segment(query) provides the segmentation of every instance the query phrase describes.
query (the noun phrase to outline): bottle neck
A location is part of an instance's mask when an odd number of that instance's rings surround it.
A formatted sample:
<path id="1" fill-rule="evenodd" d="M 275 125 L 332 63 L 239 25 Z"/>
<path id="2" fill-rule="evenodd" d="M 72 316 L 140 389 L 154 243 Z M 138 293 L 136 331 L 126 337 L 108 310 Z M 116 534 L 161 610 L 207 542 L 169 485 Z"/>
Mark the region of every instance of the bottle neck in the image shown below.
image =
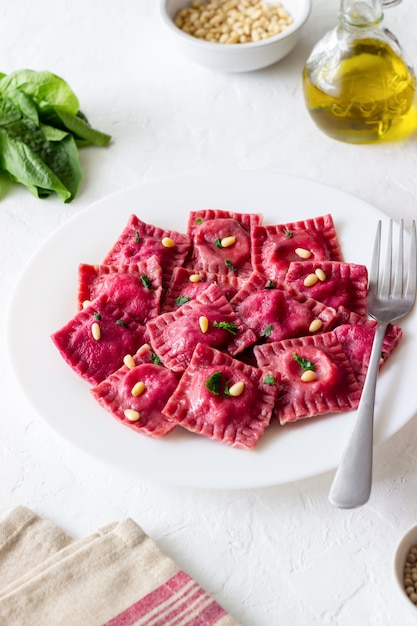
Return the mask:
<path id="1" fill-rule="evenodd" d="M 374 27 L 381 23 L 383 19 L 383 0 L 341 0 L 339 17 L 341 22 L 347 27 L 370 28 Z"/>

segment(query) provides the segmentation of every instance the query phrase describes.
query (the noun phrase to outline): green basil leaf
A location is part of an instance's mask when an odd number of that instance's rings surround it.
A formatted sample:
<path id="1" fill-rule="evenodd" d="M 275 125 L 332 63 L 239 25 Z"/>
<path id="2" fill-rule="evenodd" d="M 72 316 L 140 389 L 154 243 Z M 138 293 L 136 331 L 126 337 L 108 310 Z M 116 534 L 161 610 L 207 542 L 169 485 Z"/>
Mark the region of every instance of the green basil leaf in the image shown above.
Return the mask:
<path id="1" fill-rule="evenodd" d="M 27 95 L 23 92 L 16 89 L 9 92 L 5 98 L 5 102 L 8 102 L 12 104 L 20 115 L 20 117 L 25 117 L 29 119 L 34 125 L 39 125 L 39 117 L 36 105 L 31 97 Z"/>
<path id="2" fill-rule="evenodd" d="M 208 390 L 209 391 L 214 395 L 219 395 L 220 389 L 220 385 L 222 376 L 222 372 L 215 372 L 206 380 L 205 385 Z"/>
<path id="3" fill-rule="evenodd" d="M 81 177 L 81 170 L 78 159 L 78 152 L 73 138 L 69 135 L 59 142 L 49 142 L 40 129 L 36 127 L 27 120 L 21 120 L 0 129 L 0 162 L 1 168 L 9 173 L 12 179 L 25 185 L 34 195 L 43 198 L 54 192 L 65 202 L 71 201 L 76 193 Z"/>
<path id="4" fill-rule="evenodd" d="M 220 328 L 225 330 L 231 334 L 235 336 L 238 330 L 238 325 L 234 323 L 229 323 L 225 321 L 219 321 L 221 322 L 214 321 L 213 323 L 213 327 Z"/>
<path id="5" fill-rule="evenodd" d="M 66 81 L 60 77 L 48 71 L 37 71 L 26 69 L 18 70 L 0 79 L 0 93 L 5 94 L 9 91 L 13 91 L 17 89 L 32 97 L 35 102 L 41 110 L 45 107 L 52 106 L 56 109 L 62 111 L 75 115 L 79 109 L 79 103 L 78 99 Z"/>
<path id="6" fill-rule="evenodd" d="M 302 357 L 301 357 L 294 352 L 293 355 L 294 360 L 299 364 L 302 369 L 306 371 L 309 370 L 315 371 L 315 365 L 309 360 Z"/>
<path id="7" fill-rule="evenodd" d="M 58 115 L 67 129 L 71 131 L 75 136 L 78 145 L 91 145 L 104 146 L 108 144 L 112 136 L 92 128 L 87 120 L 79 114 L 75 115 L 69 114 L 63 111 L 57 111 Z"/>

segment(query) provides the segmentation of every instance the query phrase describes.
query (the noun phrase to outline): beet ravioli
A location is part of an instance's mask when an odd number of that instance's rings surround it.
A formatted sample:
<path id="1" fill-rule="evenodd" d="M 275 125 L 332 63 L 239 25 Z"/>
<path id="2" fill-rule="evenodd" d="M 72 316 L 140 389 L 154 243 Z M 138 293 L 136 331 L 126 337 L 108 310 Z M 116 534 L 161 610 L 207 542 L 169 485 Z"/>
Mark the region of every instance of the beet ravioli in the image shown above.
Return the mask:
<path id="1" fill-rule="evenodd" d="M 257 214 L 245 214 L 212 209 L 197 211 L 192 211 L 189 216 L 187 231 L 192 243 L 192 250 L 189 264 L 191 268 L 204 270 L 222 275 L 227 274 L 243 278 L 248 277 L 252 271 L 251 249 L 252 245 L 252 234 L 254 227 L 259 226 L 262 222 L 261 216 Z"/>
<path id="2" fill-rule="evenodd" d="M 149 345 L 143 345 L 135 355 L 126 355 L 122 367 L 96 386 L 90 389 L 96 400 L 120 422 L 143 434 L 157 438 L 164 436 L 176 427 L 176 422 L 163 415 L 161 411 L 177 387 L 178 379 L 171 371 L 165 368 L 156 361 Z"/>
<path id="3" fill-rule="evenodd" d="M 198 343 L 203 343 L 223 350 L 232 356 L 242 352 L 256 341 L 256 336 L 242 321 L 236 314 L 217 284 L 213 283 L 193 300 L 184 304 L 176 311 L 162 314 L 147 324 L 147 330 L 149 334 L 151 344 L 165 366 L 177 372 L 182 372 L 187 368 L 191 360 L 194 350 Z"/>
<path id="4" fill-rule="evenodd" d="M 344 261 L 331 214 L 290 222 L 264 226 L 260 214 L 206 209 L 189 212 L 186 234 L 145 223 L 133 214 L 105 257 L 95 265 L 80 263 L 78 274 L 78 296 L 73 317 L 51 336 L 54 343 L 71 368 L 92 386 L 93 397 L 120 422 L 145 435 L 158 438 L 167 435 L 177 426 L 237 448 L 252 449 L 274 416 L 280 424 L 356 409 L 361 395 L 375 331 L 375 322 L 366 317 L 367 267 Z M 403 335 L 400 328 L 389 324 L 383 347 L 381 366 L 392 353 Z"/>
<path id="5" fill-rule="evenodd" d="M 281 384 L 278 399 L 275 408 L 275 412 L 281 424 L 328 413 L 357 409 L 361 393 L 361 388 L 346 354 L 335 333 L 330 332 L 325 334 L 291 339 L 256 347 L 254 351 L 259 367 L 271 369 L 275 375 L 281 375 Z"/>
<path id="6" fill-rule="evenodd" d="M 343 261 L 342 253 L 333 220 L 332 215 L 328 214 L 320 217 L 277 225 L 261 225 L 254 227 L 252 241 L 252 257 L 253 269 L 263 274 L 273 281 L 281 282 L 285 279 L 286 273 L 291 262 L 303 260 L 309 260 L 320 261 L 324 260 Z"/>
<path id="7" fill-rule="evenodd" d="M 184 373 L 176 390 L 163 410 L 163 414 L 188 430 L 205 436 L 233 447 L 252 449 L 264 432 L 270 421 L 276 398 L 279 381 L 279 377 L 274 377 L 271 373 L 250 366 L 204 344 L 198 344 L 188 367 Z"/>
<path id="8" fill-rule="evenodd" d="M 52 339 L 62 356 L 77 374 L 90 383 L 95 384 L 99 383 L 121 366 L 125 355 L 135 353 L 140 346 L 145 342 L 146 334 L 146 328 L 139 324 L 122 310 L 108 298 L 107 294 L 102 294 L 81 311 L 76 314 L 70 321 L 52 335 Z"/>

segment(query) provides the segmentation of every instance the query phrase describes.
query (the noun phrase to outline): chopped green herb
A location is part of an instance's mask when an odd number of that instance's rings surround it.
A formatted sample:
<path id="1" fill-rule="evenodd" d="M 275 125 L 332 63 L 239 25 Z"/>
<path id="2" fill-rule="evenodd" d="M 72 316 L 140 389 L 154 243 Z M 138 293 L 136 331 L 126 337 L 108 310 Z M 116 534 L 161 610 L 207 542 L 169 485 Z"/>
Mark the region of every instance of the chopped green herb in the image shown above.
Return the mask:
<path id="1" fill-rule="evenodd" d="M 269 338 L 274 328 L 274 326 L 272 325 L 268 325 L 263 331 L 261 335 L 264 338 Z"/>
<path id="2" fill-rule="evenodd" d="M 293 237 L 293 233 L 288 230 L 285 228 L 284 227 L 283 232 L 286 238 L 291 238 Z"/>
<path id="3" fill-rule="evenodd" d="M 232 263 L 229 259 L 225 259 L 225 265 L 233 271 L 233 272 L 237 272 L 237 269 Z"/>
<path id="4" fill-rule="evenodd" d="M 150 291 L 153 291 L 153 288 L 150 279 L 145 275 L 141 275 L 140 278 L 142 283 L 144 287 Z"/>
<path id="5" fill-rule="evenodd" d="M 217 248 L 223 248 L 220 237 L 215 239 L 215 244 Z"/>
<path id="6" fill-rule="evenodd" d="M 200 225 L 202 222 L 203 221 L 202 218 L 198 217 L 197 219 L 196 217 L 195 223 L 198 225 Z"/>
<path id="7" fill-rule="evenodd" d="M 219 321 L 221 322 L 213 321 L 213 326 L 217 328 L 221 328 L 234 335 L 236 335 L 238 329 L 238 325 L 234 323 L 230 323 L 223 321 Z"/>
<path id="8" fill-rule="evenodd" d="M 214 395 L 219 395 L 220 389 L 221 378 L 222 376 L 221 372 L 215 372 L 206 380 L 205 385 L 208 390 L 209 391 Z"/>
<path id="9" fill-rule="evenodd" d="M 139 233 L 139 232 L 137 229 L 135 232 L 135 241 L 136 243 L 140 243 L 141 239 Z"/>
<path id="10" fill-rule="evenodd" d="M 272 375 L 267 375 L 264 379 L 264 384 L 273 385 L 275 384 L 275 377 Z"/>
<path id="11" fill-rule="evenodd" d="M 275 282 L 270 279 L 267 284 L 266 283 L 265 289 L 275 289 Z"/>
<path id="12" fill-rule="evenodd" d="M 223 393 L 224 396 L 229 397 L 231 396 L 229 389 L 230 387 L 230 381 L 231 380 L 227 379 L 226 380 Z"/>
<path id="13" fill-rule="evenodd" d="M 175 299 L 175 304 L 176 306 L 180 306 L 185 303 L 189 301 L 190 301 L 191 298 L 187 296 L 180 296 Z"/>
<path id="14" fill-rule="evenodd" d="M 151 353 L 150 358 L 153 364 L 157 365 L 161 365 L 162 363 L 161 359 L 155 353 Z"/>
<path id="15" fill-rule="evenodd" d="M 97 320 L 101 320 L 101 314 L 97 312 L 94 312 L 94 316 Z"/>
<path id="16" fill-rule="evenodd" d="M 314 371 L 315 369 L 315 365 L 310 361 L 299 356 L 294 352 L 293 355 L 294 360 L 298 363 L 303 370 L 310 370 Z"/>
<path id="17" fill-rule="evenodd" d="M 117 319 L 119 320 L 116 320 L 116 324 L 120 326 L 122 326 L 126 328 L 128 328 L 128 324 L 122 320 L 121 319 Z"/>

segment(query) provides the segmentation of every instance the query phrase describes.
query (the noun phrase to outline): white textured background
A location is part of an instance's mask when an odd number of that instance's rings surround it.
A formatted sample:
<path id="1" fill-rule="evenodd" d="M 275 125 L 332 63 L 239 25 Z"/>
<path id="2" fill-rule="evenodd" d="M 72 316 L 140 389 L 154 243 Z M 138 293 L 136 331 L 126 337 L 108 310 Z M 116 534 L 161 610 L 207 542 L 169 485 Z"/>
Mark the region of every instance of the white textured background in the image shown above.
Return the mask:
<path id="1" fill-rule="evenodd" d="M 4 331 L 8 301 L 19 274 L 33 252 L 66 220 L 93 202 L 124 188 L 182 173 L 222 166 L 296 174 L 329 184 L 354 194 L 392 216 L 410 218 L 417 213 L 417 159 L 416 136 L 404 143 L 369 146 L 352 146 L 332 141 L 315 129 L 306 112 L 302 98 L 301 73 L 303 63 L 314 43 L 336 22 L 337 0 L 314 0 L 312 14 L 299 46 L 281 63 L 253 74 L 222 75 L 189 63 L 169 47 L 159 19 L 156 0 L 114 2 L 107 0 L 22 0 L 1 6 L 0 71 L 7 73 L 20 68 L 47 69 L 65 77 L 80 99 L 82 108 L 94 126 L 112 134 L 114 140 L 108 149 L 88 148 L 81 152 L 84 177 L 77 199 L 67 207 L 56 199 L 36 200 L 25 189 L 4 187 L 0 194 L 0 377 L 0 514 L 21 503 L 48 517 L 78 538 L 111 521 L 132 516 L 155 541 L 245 626 L 352 626 L 407 626 L 415 623 L 397 594 L 392 577 L 392 553 L 403 532 L 417 520 L 417 419 L 375 451 L 375 485 L 369 504 L 355 511 L 335 511 L 326 500 L 333 473 L 274 488 L 229 492 L 188 490 L 160 485 L 115 470 L 79 452 L 52 432 L 28 405 L 9 370 Z M 386 13 L 386 22 L 417 65 L 417 2 L 408 0 Z"/>

